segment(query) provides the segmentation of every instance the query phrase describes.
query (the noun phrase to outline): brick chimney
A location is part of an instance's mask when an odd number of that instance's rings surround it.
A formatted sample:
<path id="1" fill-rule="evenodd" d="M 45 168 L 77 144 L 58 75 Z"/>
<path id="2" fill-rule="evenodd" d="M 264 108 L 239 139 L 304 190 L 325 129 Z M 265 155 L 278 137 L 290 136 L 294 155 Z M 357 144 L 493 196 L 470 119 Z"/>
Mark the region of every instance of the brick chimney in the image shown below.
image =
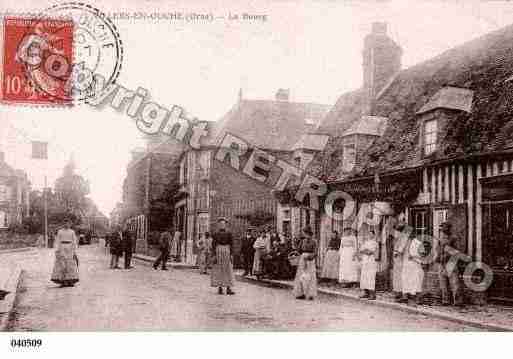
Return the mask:
<path id="1" fill-rule="evenodd" d="M 366 36 L 364 40 L 363 59 L 363 84 L 368 94 L 368 104 L 367 115 L 372 115 L 373 100 L 390 80 L 401 68 L 401 61 L 402 51 L 401 47 L 392 40 L 387 34 L 387 22 L 373 22 L 371 33 Z"/>
<path id="2" fill-rule="evenodd" d="M 276 101 L 287 102 L 289 101 L 290 90 L 288 89 L 279 88 L 275 95 L 275 99 Z"/>

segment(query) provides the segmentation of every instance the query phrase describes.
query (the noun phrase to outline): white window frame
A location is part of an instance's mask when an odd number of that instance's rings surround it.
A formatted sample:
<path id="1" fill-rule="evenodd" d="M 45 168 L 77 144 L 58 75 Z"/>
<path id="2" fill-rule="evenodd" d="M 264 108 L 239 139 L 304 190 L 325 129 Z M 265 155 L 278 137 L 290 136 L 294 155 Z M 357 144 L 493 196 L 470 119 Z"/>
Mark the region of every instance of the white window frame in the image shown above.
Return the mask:
<path id="1" fill-rule="evenodd" d="M 348 172 L 352 170 L 356 164 L 356 144 L 354 143 L 348 143 L 343 145 L 343 152 L 342 156 L 343 166 L 344 171 Z M 350 153 L 347 149 L 351 149 Z M 349 155 L 351 155 L 351 158 L 349 158 Z"/>

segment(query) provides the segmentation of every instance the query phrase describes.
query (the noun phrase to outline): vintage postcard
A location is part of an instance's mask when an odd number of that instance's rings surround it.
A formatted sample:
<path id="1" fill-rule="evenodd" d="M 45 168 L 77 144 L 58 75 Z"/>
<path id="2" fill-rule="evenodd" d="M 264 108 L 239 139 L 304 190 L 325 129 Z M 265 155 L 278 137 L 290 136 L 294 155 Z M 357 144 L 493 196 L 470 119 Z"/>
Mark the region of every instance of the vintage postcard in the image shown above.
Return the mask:
<path id="1" fill-rule="evenodd" d="M 220 332 L 362 332 L 460 332 L 513 331 L 513 3 L 506 1 L 250 1 L 117 1 L 3 0 L 0 11 L 0 330 L 7 333 L 11 350 L 37 350 L 45 341 L 29 332 Z"/>

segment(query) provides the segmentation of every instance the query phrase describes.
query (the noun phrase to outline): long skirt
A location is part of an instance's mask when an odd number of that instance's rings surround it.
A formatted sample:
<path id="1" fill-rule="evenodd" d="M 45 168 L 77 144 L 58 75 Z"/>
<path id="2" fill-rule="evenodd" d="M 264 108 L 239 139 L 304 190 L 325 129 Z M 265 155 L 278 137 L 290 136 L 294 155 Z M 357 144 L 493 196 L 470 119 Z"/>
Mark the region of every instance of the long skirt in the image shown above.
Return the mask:
<path id="1" fill-rule="evenodd" d="M 230 245 L 220 245 L 215 248 L 216 254 L 216 263 L 213 265 L 211 273 L 211 286 L 214 287 L 232 287 L 234 283 L 234 276 L 230 252 Z"/>
<path id="2" fill-rule="evenodd" d="M 293 293 L 295 297 L 304 296 L 307 298 L 315 298 L 317 294 L 317 288 L 316 267 L 315 260 L 307 260 L 304 258 L 310 254 L 305 253 L 300 256 L 294 283 Z"/>
<path id="3" fill-rule="evenodd" d="M 358 282 L 358 264 L 353 258 L 355 251 L 353 247 L 342 247 L 340 255 L 340 265 L 339 282 L 350 283 Z"/>
<path id="4" fill-rule="evenodd" d="M 200 251 L 197 258 L 197 264 L 201 273 L 206 273 L 207 269 L 207 263 L 208 251 L 205 249 L 201 250 Z"/>
<path id="5" fill-rule="evenodd" d="M 51 281 L 60 284 L 66 285 L 70 285 L 75 283 L 79 281 L 78 272 L 78 262 L 77 258 L 73 254 L 67 253 L 66 254 L 56 253 L 54 266 L 52 272 Z"/>
<path id="6" fill-rule="evenodd" d="M 375 284 L 377 268 L 377 264 L 373 256 L 365 256 L 362 260 L 361 272 L 360 281 L 360 288 L 375 291 Z"/>
<path id="7" fill-rule="evenodd" d="M 402 293 L 414 294 L 421 293 L 423 284 L 424 276 L 424 271 L 420 263 L 413 261 L 409 260 L 405 260 L 402 267 Z"/>
<path id="8" fill-rule="evenodd" d="M 265 250 L 263 249 L 256 249 L 255 252 L 253 262 L 253 270 L 252 268 L 253 275 L 259 275 L 263 273 L 263 257 L 265 254 Z"/>
<path id="9" fill-rule="evenodd" d="M 340 256 L 338 250 L 328 250 L 325 256 L 321 276 L 322 278 L 333 279 L 338 279 L 339 275 L 339 270 Z"/>

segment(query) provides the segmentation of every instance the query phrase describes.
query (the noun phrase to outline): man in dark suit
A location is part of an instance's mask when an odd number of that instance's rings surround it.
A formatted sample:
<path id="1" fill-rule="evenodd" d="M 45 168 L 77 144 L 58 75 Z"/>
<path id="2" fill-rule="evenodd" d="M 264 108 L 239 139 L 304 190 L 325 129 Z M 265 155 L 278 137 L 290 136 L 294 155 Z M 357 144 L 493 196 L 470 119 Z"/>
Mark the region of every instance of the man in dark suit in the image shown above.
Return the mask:
<path id="1" fill-rule="evenodd" d="M 243 258 L 244 267 L 244 271 L 243 276 L 252 275 L 252 270 L 254 258 L 255 249 L 253 248 L 256 238 L 253 234 L 251 229 L 248 230 L 242 242 L 241 251 Z"/>
<path id="2" fill-rule="evenodd" d="M 133 253 L 133 237 L 132 233 L 128 229 L 127 225 L 125 224 L 122 232 L 121 233 L 123 247 L 124 253 L 124 267 L 125 269 L 129 269 L 133 268 L 131 265 L 131 261 Z"/>

